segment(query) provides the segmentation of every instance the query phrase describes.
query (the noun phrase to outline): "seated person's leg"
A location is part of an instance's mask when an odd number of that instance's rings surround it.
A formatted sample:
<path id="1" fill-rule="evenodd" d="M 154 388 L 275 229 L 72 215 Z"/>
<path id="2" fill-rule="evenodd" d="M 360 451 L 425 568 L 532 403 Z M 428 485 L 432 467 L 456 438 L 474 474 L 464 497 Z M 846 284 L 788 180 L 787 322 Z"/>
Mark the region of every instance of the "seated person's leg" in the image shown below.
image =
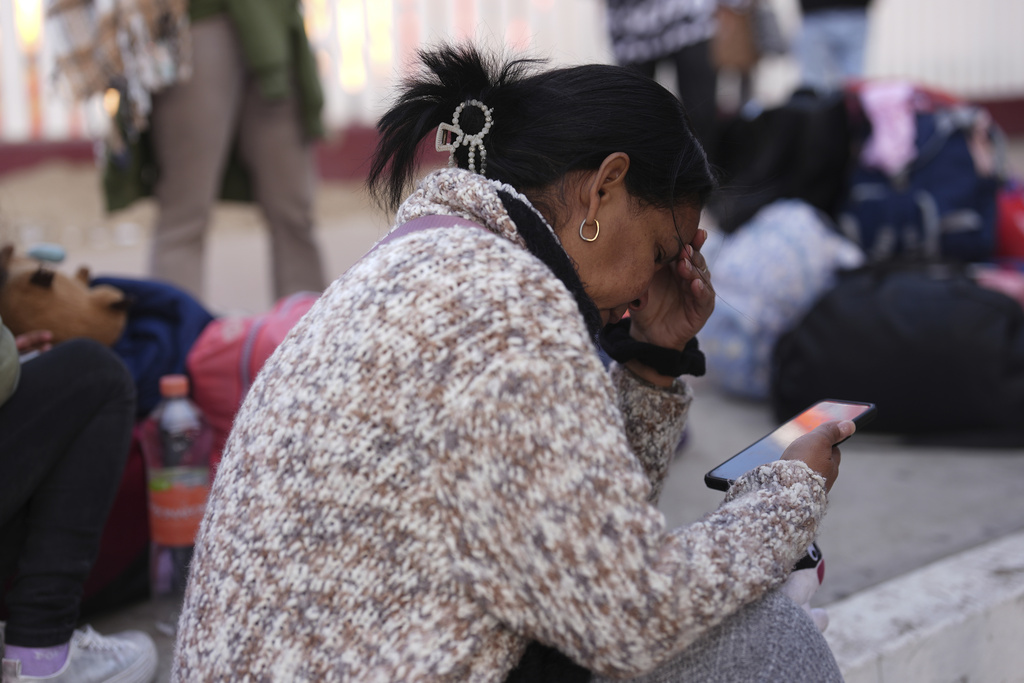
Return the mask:
<path id="1" fill-rule="evenodd" d="M 692 644 L 677 657 L 650 674 L 631 680 L 644 683 L 667 683 L 671 681 L 700 681 L 704 683 L 734 683 L 738 681 L 753 681 L 799 683 L 842 683 L 842 675 L 825 639 L 806 612 L 792 600 L 776 590 L 726 618 L 723 622 Z M 607 680 L 595 675 L 593 683 Z"/>
<path id="2" fill-rule="evenodd" d="M 80 654 L 91 645 L 77 634 L 72 644 L 83 584 L 94 562 L 107 515 L 118 488 L 130 443 L 135 410 L 133 381 L 122 363 L 109 349 L 89 340 L 74 340 L 57 346 L 23 365 L 18 390 L 0 408 L 0 536 L 0 569 L 13 572 L 13 582 L 4 597 L 10 614 L 5 631 L 5 660 L 21 660 L 23 675 L 40 675 L 38 669 L 64 665 L 65 653 Z"/>

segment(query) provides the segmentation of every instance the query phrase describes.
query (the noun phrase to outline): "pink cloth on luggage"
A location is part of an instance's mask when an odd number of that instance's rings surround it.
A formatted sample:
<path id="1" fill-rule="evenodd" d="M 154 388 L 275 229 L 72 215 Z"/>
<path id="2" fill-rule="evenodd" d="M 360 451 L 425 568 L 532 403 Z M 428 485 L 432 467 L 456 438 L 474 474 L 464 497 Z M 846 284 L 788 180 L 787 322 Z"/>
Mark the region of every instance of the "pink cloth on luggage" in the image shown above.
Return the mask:
<path id="1" fill-rule="evenodd" d="M 861 161 L 867 166 L 880 169 L 890 176 L 896 176 L 912 162 L 917 153 L 915 142 L 916 128 L 914 99 L 915 87 L 909 83 L 901 81 L 880 81 L 865 84 L 860 92 L 861 104 L 871 123 L 872 131 L 861 153 Z"/>

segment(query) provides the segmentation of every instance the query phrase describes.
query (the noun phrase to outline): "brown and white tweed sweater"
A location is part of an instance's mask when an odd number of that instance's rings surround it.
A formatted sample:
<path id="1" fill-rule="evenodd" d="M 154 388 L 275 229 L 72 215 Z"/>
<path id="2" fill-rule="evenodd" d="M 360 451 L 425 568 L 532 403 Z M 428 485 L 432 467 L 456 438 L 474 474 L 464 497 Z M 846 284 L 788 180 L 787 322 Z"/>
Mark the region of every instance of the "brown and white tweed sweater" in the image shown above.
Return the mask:
<path id="1" fill-rule="evenodd" d="M 621 676 L 650 670 L 735 610 L 780 583 L 815 534 L 826 503 L 824 480 L 800 462 L 765 465 L 739 482 L 720 509 L 690 527 L 671 531 L 650 501 L 656 494 L 685 420 L 692 394 L 681 380 L 669 392 L 646 385 L 619 366 L 605 372 L 570 292 L 523 246 L 496 193 L 497 184 L 464 171 L 447 169 L 430 174 L 399 212 L 398 223 L 424 214 L 459 214 L 489 228 L 442 228 L 415 233 L 378 248 L 336 280 L 265 365 L 236 418 L 200 532 L 174 656 L 175 681 L 502 681 L 531 638 L 553 645 L 593 671 Z"/>

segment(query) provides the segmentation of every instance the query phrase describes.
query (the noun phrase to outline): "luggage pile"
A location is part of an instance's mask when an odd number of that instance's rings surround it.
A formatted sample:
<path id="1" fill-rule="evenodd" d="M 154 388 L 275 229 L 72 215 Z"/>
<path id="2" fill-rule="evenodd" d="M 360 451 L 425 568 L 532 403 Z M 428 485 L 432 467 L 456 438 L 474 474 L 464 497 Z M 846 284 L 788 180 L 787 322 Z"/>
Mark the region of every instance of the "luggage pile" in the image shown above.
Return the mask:
<path id="1" fill-rule="evenodd" d="M 769 401 L 780 422 L 822 397 L 876 402 L 879 414 L 871 429 L 927 440 L 999 446 L 1024 445 L 1024 190 L 1007 166 L 1005 136 L 984 109 L 942 93 L 901 82 L 867 81 L 825 98 L 798 91 L 789 103 L 749 121 L 735 122 L 727 134 L 726 174 L 722 198 L 710 208 L 724 235 L 711 263 L 719 302 L 700 339 L 708 357 L 708 378 L 733 395 Z"/>

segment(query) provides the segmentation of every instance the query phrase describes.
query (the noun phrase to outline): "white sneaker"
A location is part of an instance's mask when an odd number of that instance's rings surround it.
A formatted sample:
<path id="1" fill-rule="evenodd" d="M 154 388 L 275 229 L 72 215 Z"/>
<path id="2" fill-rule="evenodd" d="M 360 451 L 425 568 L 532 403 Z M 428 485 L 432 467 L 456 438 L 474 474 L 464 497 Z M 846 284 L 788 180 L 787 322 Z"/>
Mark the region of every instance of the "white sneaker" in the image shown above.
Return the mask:
<path id="1" fill-rule="evenodd" d="M 43 677 L 21 676 L 21 661 L 4 659 L 2 665 L 2 683 L 26 683 L 38 681 L 52 683 L 151 683 L 156 676 L 157 654 L 154 642 L 146 633 L 139 631 L 127 631 L 107 636 L 99 635 L 90 625 L 75 631 L 71 640 L 67 659 L 63 667 L 53 675 Z"/>

